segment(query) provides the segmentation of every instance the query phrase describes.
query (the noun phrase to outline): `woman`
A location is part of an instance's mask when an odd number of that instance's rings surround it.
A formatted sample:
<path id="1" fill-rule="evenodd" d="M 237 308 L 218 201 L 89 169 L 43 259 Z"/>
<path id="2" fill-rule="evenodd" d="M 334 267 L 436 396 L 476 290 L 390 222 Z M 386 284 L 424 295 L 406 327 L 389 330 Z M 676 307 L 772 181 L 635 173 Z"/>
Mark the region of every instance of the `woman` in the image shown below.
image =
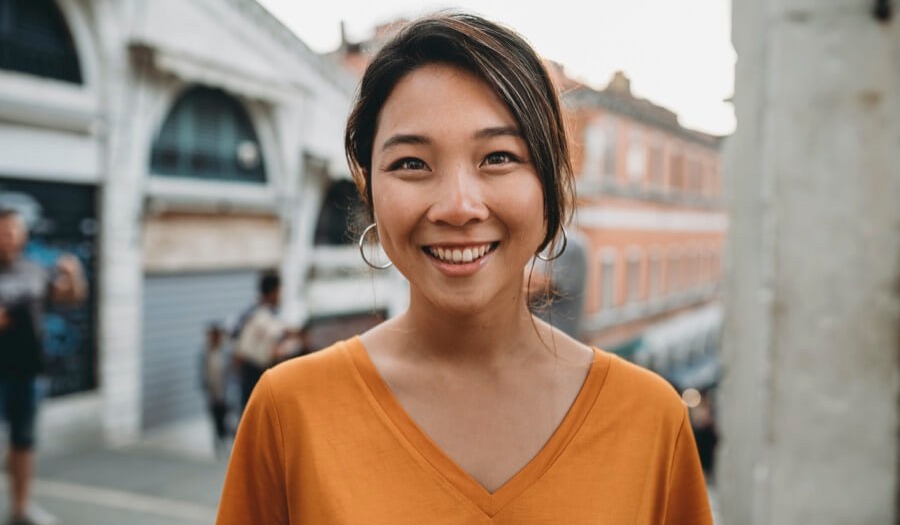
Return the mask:
<path id="1" fill-rule="evenodd" d="M 414 21 L 380 51 L 366 71 L 346 132 L 347 155 L 372 222 L 360 242 L 377 239 L 392 262 L 411 284 L 408 311 L 357 337 L 320 352 L 276 367 L 263 377 L 242 420 L 225 485 L 218 524 L 452 524 L 711 523 L 703 478 L 685 409 L 674 391 L 661 379 L 599 350 L 589 348 L 531 316 L 523 274 L 537 254 L 550 259 L 564 249 L 564 223 L 572 209 L 572 179 L 563 120 L 554 86 L 537 55 L 520 36 L 503 27 L 471 15 L 452 14 Z"/>

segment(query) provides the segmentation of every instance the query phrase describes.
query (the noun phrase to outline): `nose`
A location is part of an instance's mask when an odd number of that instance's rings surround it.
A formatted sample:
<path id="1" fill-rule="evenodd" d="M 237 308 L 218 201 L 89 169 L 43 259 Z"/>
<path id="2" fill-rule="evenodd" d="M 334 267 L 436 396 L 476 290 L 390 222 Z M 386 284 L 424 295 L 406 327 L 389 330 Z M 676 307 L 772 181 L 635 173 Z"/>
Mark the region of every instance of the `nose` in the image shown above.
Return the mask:
<path id="1" fill-rule="evenodd" d="M 445 224 L 453 226 L 464 226 L 470 223 L 486 220 L 490 213 L 484 199 L 484 184 L 479 174 L 472 169 L 465 166 L 461 166 L 452 170 L 448 170 L 440 174 L 440 184 L 437 185 L 435 198 L 426 215 L 431 222 Z"/>

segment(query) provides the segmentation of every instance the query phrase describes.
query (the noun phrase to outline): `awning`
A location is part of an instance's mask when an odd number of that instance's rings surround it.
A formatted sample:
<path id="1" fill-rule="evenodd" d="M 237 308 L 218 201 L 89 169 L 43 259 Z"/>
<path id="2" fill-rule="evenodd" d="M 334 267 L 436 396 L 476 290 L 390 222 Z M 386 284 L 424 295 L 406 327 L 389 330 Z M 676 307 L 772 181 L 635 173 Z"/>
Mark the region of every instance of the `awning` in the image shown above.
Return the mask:
<path id="1" fill-rule="evenodd" d="M 608 351 L 628 360 L 633 360 L 634 354 L 642 345 L 643 341 L 641 337 L 639 337 L 609 348 Z"/>
<path id="2" fill-rule="evenodd" d="M 684 354 L 696 345 L 701 343 L 712 337 L 716 337 L 721 329 L 723 317 L 722 306 L 715 304 L 698 309 L 686 312 L 666 321 L 653 325 L 643 333 L 643 343 L 640 351 L 659 356 L 666 356 L 668 360 L 680 361 L 686 358 Z"/>
<path id="3" fill-rule="evenodd" d="M 693 362 L 677 366 L 665 377 L 680 390 L 691 388 L 699 390 L 715 387 L 718 383 L 721 376 L 721 367 L 719 359 L 716 355 L 706 355 Z"/>
<path id="4" fill-rule="evenodd" d="M 719 334 L 721 330 L 723 315 L 721 305 L 714 304 L 684 313 L 648 328 L 642 335 L 639 346 L 634 350 L 632 360 L 659 373 L 680 388 L 707 388 L 715 385 L 720 375 L 720 366 L 718 356 Z"/>

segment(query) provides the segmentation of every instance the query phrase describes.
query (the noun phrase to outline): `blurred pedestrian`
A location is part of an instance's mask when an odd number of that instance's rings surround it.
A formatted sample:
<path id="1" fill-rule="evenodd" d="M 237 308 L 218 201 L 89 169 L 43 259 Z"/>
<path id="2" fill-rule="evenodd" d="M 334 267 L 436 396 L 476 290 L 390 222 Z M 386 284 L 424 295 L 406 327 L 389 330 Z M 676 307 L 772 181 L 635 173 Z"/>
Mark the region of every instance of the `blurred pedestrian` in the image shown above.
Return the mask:
<path id="1" fill-rule="evenodd" d="M 201 370 L 202 384 L 214 432 L 214 450 L 217 457 L 227 457 L 229 441 L 232 435 L 228 422 L 229 409 L 227 401 L 228 356 L 226 354 L 226 333 L 224 328 L 219 322 L 213 322 L 208 325 L 206 332 L 206 338 L 201 361 Z"/>
<path id="2" fill-rule="evenodd" d="M 690 410 L 691 421 L 694 434 L 702 467 L 708 483 L 714 483 L 715 463 L 715 453 L 719 438 L 717 429 L 717 425 L 711 400 L 714 392 L 705 389 L 701 391 L 698 404 Z"/>
<path id="3" fill-rule="evenodd" d="M 49 302 L 61 304 L 74 304 L 86 298 L 87 287 L 82 268 L 77 258 L 69 255 L 60 256 L 52 273 L 22 257 L 27 240 L 27 228 L 23 219 L 15 210 L 1 209 L 0 214 L 0 415 L 8 422 L 10 433 L 7 467 L 12 501 L 9 525 L 39 525 L 57 523 L 57 519 L 30 502 L 30 492 L 34 469 L 34 449 L 36 441 L 36 420 L 44 382 L 41 376 L 44 371 L 42 336 L 42 326 L 45 305 Z"/>
<path id="4" fill-rule="evenodd" d="M 316 347 L 313 345 L 312 334 L 309 324 L 307 323 L 298 328 L 291 328 L 286 331 L 286 336 L 278 353 L 278 357 L 275 364 L 297 357 L 309 354 L 315 351 Z"/>
<path id="5" fill-rule="evenodd" d="M 585 345 L 536 317 L 529 307 L 524 275 L 533 258 L 557 259 L 565 246 L 565 225 L 574 205 L 574 184 L 563 108 L 544 62 L 521 36 L 504 26 L 473 15 L 452 12 L 412 21 L 378 51 L 364 74 L 344 135 L 348 158 L 370 222 L 358 241 L 364 261 L 377 269 L 392 264 L 408 279 L 409 309 L 360 335 L 265 372 L 241 419 L 219 507 L 217 525 L 256 524 L 420 523 L 712 525 L 709 501 L 684 402 L 664 379 L 609 353 Z M 390 262 L 372 261 L 364 248 L 379 243 Z"/>
<path id="6" fill-rule="evenodd" d="M 246 405 L 254 388 L 263 372 L 281 360 L 289 354 L 291 346 L 302 333 L 298 330 L 293 330 L 277 316 L 281 293 L 281 280 L 278 272 L 270 271 L 262 274 L 259 281 L 259 297 L 257 305 L 243 315 L 236 332 L 237 336 L 234 353 L 234 362 L 240 376 L 241 402 L 241 412 Z"/>

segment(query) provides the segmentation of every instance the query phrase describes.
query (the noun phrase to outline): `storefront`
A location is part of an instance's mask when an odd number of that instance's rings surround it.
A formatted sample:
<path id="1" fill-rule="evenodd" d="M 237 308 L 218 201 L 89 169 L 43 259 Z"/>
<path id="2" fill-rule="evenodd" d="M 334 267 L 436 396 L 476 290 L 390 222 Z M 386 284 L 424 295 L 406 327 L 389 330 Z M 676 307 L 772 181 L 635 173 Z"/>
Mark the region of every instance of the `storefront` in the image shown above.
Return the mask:
<path id="1" fill-rule="evenodd" d="M 29 230 L 29 241 L 23 254 L 26 259 L 42 266 L 52 275 L 58 258 L 65 253 L 76 256 L 84 269 L 90 292 L 86 302 L 71 306 L 50 305 L 43 319 L 44 344 L 50 388 L 49 395 L 53 397 L 93 390 L 97 384 L 97 365 L 96 323 L 97 301 L 96 289 L 97 251 L 96 188 L 88 185 L 25 180 L 0 176 L 0 208 L 17 210 L 24 219 Z"/>

